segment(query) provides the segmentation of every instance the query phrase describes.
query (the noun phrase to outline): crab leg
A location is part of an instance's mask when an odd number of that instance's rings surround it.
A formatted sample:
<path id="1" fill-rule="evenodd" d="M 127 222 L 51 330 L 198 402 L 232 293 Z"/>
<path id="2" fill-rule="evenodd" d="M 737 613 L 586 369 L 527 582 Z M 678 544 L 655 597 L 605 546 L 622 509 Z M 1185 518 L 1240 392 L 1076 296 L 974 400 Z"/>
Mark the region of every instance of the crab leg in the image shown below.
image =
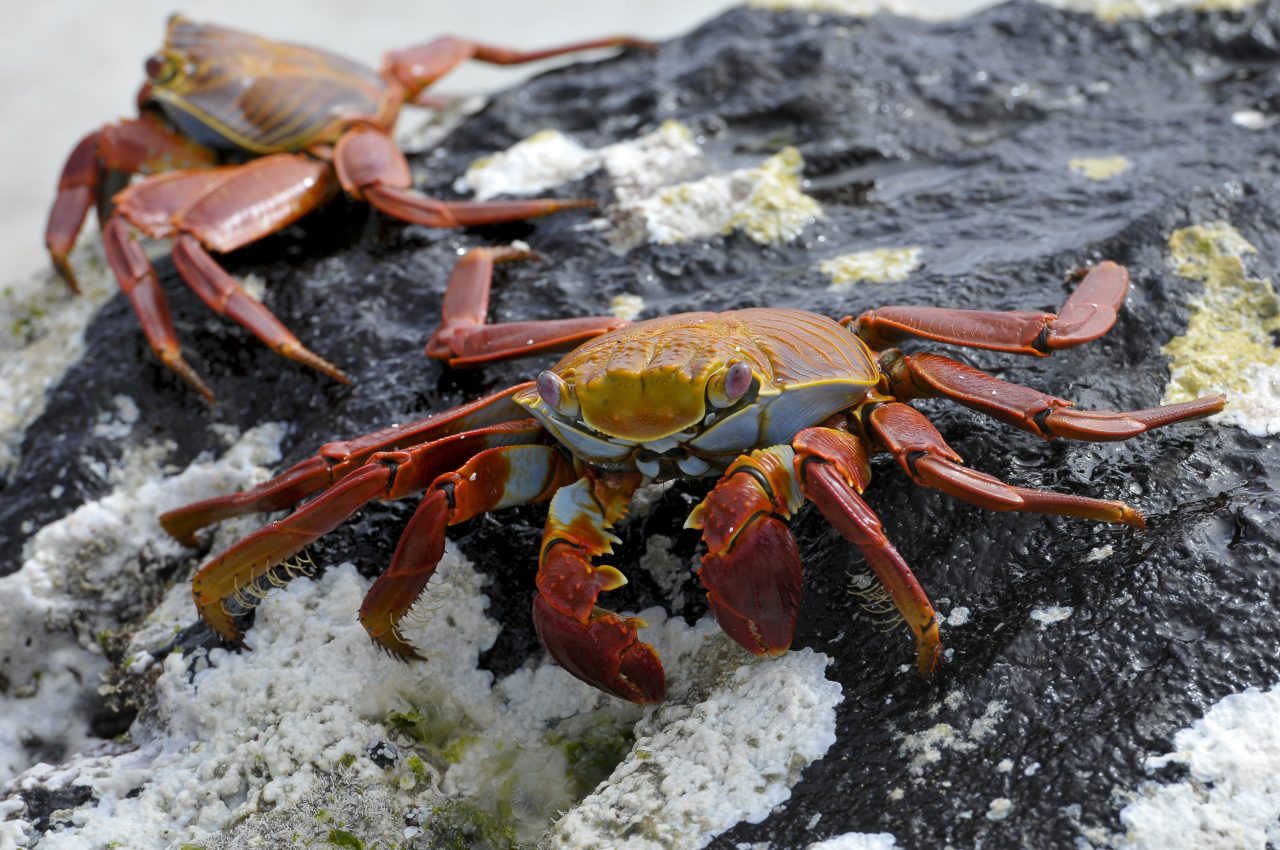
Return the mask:
<path id="1" fill-rule="evenodd" d="M 46 244 L 55 266 L 74 291 L 78 291 L 78 284 L 67 260 L 89 208 L 99 201 L 103 172 L 110 170 L 126 173 L 154 173 L 175 169 L 208 167 L 216 162 L 216 155 L 204 147 L 169 131 L 151 113 L 143 113 L 140 118 L 107 125 L 82 139 L 73 150 L 64 167 L 46 231 Z"/>
<path id="2" fill-rule="evenodd" d="M 986 373 L 942 356 L 928 353 L 906 356 L 896 349 L 890 349 L 879 356 L 881 372 L 888 378 L 888 392 L 900 400 L 927 397 L 945 397 L 1045 439 L 1062 438 L 1095 441 L 1114 441 L 1125 440 L 1156 427 L 1202 418 L 1220 412 L 1226 401 L 1224 396 L 1211 396 L 1180 404 L 1129 412 L 1075 410 L 1072 402 L 1044 394 L 1032 389 L 1000 380 Z"/>
<path id="3" fill-rule="evenodd" d="M 620 698 L 639 703 L 659 702 L 665 697 L 665 677 L 660 660 L 651 645 L 638 641 L 637 628 L 647 625 L 640 619 L 620 616 L 595 604 L 599 593 L 625 585 L 627 579 L 613 566 L 592 566 L 591 558 L 612 552 L 612 544 L 620 541 L 608 529 L 625 514 L 628 502 L 643 477 L 635 473 L 603 476 L 589 470 L 585 476 L 558 491 L 552 501 L 541 548 L 537 581 L 540 592 L 534 601 L 533 616 L 539 639 L 559 665 L 579 679 Z"/>
<path id="4" fill-rule="evenodd" d="M 450 444 L 467 442 L 456 437 L 404 451 L 375 453 L 364 465 L 316 499 L 300 508 L 288 517 L 259 529 L 201 568 L 193 578 L 193 593 L 200 616 L 225 638 L 241 644 L 240 630 L 223 603 L 323 535 L 337 527 L 368 502 L 400 499 L 446 481 L 466 492 L 477 491 L 464 505 L 506 504 L 501 501 L 507 489 L 527 496 L 528 485 L 534 478 L 545 484 L 563 461 L 563 455 L 547 446 L 520 444 L 488 449 L 472 457 L 462 467 L 463 485 L 439 472 L 444 459 L 457 459 Z M 531 436 L 543 442 L 548 438 L 543 430 L 531 422 L 526 432 L 513 431 L 507 439 Z M 498 474 L 491 461 L 481 462 L 476 459 L 496 454 L 508 464 L 506 478 Z M 401 557 L 392 560 L 398 576 L 408 569 Z M 477 484 L 468 476 L 472 470 L 486 474 Z M 380 642 L 389 649 L 395 649 L 390 637 Z M 407 610 L 415 596 L 404 602 Z M 538 479 L 539 468 L 546 474 Z M 392 624 L 397 614 L 391 610 Z"/>
<path id="5" fill-rule="evenodd" d="M 317 370 L 342 383 L 352 383 L 344 372 L 328 361 L 305 348 L 268 308 L 248 295 L 241 287 L 194 238 L 187 234 L 181 234 L 175 238 L 171 251 L 172 259 L 181 276 L 203 301 L 218 313 L 229 317 L 250 331 L 275 352 Z"/>
<path id="6" fill-rule="evenodd" d="M 870 414 L 871 430 L 884 448 L 892 454 L 913 481 L 923 486 L 936 488 L 953 496 L 993 511 L 1021 511 L 1065 515 L 1123 524 L 1139 529 L 1146 527 L 1142 515 L 1122 502 L 1097 499 L 1009 485 L 995 477 L 960 466 L 962 459 L 945 442 L 941 435 L 922 414 L 905 404 L 891 403 L 878 406 Z"/>
<path id="7" fill-rule="evenodd" d="M 61 174 L 56 197 L 47 223 L 45 240 L 52 262 L 74 293 L 79 291 L 78 282 L 68 260 L 87 213 L 96 200 L 98 185 L 98 172 L 96 154 L 100 133 L 95 131 L 82 139 L 72 151 Z"/>
<path id="8" fill-rule="evenodd" d="M 845 431 L 830 427 L 816 427 L 802 430 L 794 440 L 796 477 L 802 482 L 805 494 L 844 537 L 857 546 L 891 600 L 917 639 L 917 668 L 921 676 L 928 676 L 935 668 L 942 653 L 936 615 L 923 589 L 900 554 L 884 534 L 878 518 L 859 496 L 871 479 L 867 450 L 859 438 Z"/>
<path id="9" fill-rule="evenodd" d="M 708 550 L 698 571 L 719 626 L 740 645 L 757 655 L 778 656 L 788 651 L 800 605 L 802 574 L 798 547 L 788 527 L 778 517 L 789 518 L 804 500 L 793 471 L 794 450 L 789 446 L 777 446 L 739 457 L 729 466 L 711 493 L 690 514 L 685 527 L 701 529 Z"/>
<path id="10" fill-rule="evenodd" d="M 123 218 L 152 238 L 174 237 L 173 260 L 183 279 L 211 308 L 236 320 L 279 353 L 342 381 L 349 381 L 333 364 L 306 349 L 266 307 L 250 298 L 201 246 L 206 244 L 221 252 L 232 251 L 286 226 L 328 200 L 337 187 L 328 165 L 294 155 L 282 154 L 262 158 L 243 165 L 211 170 L 187 170 L 158 175 L 128 187 L 117 195 L 117 209 L 109 226 Z M 185 372 L 165 361 L 212 403 L 212 392 L 188 366 Z M 133 236 L 117 229 L 117 239 L 133 243 Z M 118 267 L 113 264 L 123 289 L 126 281 Z M 147 262 L 138 248 L 135 259 Z M 254 215 L 244 215 L 245 209 L 253 209 Z"/>
<path id="11" fill-rule="evenodd" d="M 428 43 L 388 53 L 384 58 L 383 73 L 399 82 L 405 91 L 407 100 L 417 102 L 422 91 L 448 72 L 469 59 L 500 65 L 513 65 L 590 49 L 616 47 L 640 49 L 653 52 L 657 47 L 649 42 L 623 36 L 614 36 L 591 41 L 536 51 L 521 51 L 489 46 L 450 36 L 445 36 Z"/>
<path id="12" fill-rule="evenodd" d="M 917 337 L 964 346 L 1046 357 L 1056 350 L 1070 348 L 1100 337 L 1110 329 L 1127 292 L 1128 272 L 1123 266 L 1106 260 L 1091 269 L 1057 314 L 1030 311 L 992 312 L 905 306 L 891 306 L 865 312 L 849 326 L 872 349 L 882 350 L 901 340 Z"/>
<path id="13" fill-rule="evenodd" d="M 276 511 L 294 506 L 313 493 L 330 487 L 365 465 L 374 453 L 396 451 L 418 446 L 442 446 L 448 442 L 450 457 L 470 446 L 479 446 L 470 453 L 499 444 L 491 440 L 509 431 L 529 430 L 528 423 L 517 421 L 528 414 L 511 400 L 512 395 L 532 384 L 523 384 L 454 409 L 401 425 L 397 425 L 348 441 L 326 444 L 312 457 L 298 463 L 280 475 L 249 490 L 203 500 L 166 513 L 160 517 L 162 528 L 185 545 L 196 546 L 195 532 L 211 524 L 233 517 L 251 513 Z M 442 472 L 463 462 L 468 455 L 461 455 L 455 463 L 444 459 Z M 540 438 L 531 436 L 514 442 L 541 442 Z M 456 439 L 451 442 L 444 439 L 455 435 Z"/>
<path id="14" fill-rule="evenodd" d="M 441 326 L 428 341 L 426 349 L 428 356 L 448 361 L 454 368 L 464 368 L 507 359 L 571 348 L 606 332 L 631 324 L 628 320 L 611 317 L 592 317 L 486 325 L 494 263 L 533 256 L 530 252 L 508 246 L 472 249 L 457 262 L 448 282 L 442 306 Z"/>
<path id="15" fill-rule="evenodd" d="M 139 319 L 140 323 L 153 351 L 163 363 L 211 403 L 215 401 L 212 392 L 200 377 L 183 359 L 165 296 L 152 267 L 121 216 L 113 215 L 103 230 L 103 245 L 108 263 Z"/>
<path id="16" fill-rule="evenodd" d="M 397 219 L 430 227 L 465 227 L 512 221 L 541 216 L 563 210 L 596 207 L 596 201 L 588 199 L 538 199 L 480 202 L 445 202 L 414 191 L 408 162 L 389 137 L 380 130 L 364 126 L 347 131 L 338 141 L 333 152 L 334 165 L 342 188 L 356 199 L 366 201 L 381 211 Z"/>
<path id="17" fill-rule="evenodd" d="M 482 451 L 455 472 L 438 476 L 401 537 L 389 568 L 373 583 L 360 608 L 360 620 L 376 643 L 383 648 L 402 657 L 422 657 L 397 631 L 396 624 L 413 606 L 429 582 L 444 551 L 446 525 L 456 524 L 479 514 L 521 504 L 545 501 L 578 478 L 571 461 L 556 447 L 523 445 Z"/>

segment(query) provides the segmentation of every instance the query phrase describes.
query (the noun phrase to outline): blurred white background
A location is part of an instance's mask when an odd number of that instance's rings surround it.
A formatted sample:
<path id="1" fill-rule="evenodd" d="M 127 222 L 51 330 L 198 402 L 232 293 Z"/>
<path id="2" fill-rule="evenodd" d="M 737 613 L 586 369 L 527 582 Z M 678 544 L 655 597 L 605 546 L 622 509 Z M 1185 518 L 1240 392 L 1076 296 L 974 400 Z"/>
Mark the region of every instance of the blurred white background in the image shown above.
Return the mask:
<path id="1" fill-rule="evenodd" d="M 277 39 L 321 47 L 377 67 L 382 53 L 448 33 L 510 47 L 539 48 L 621 32 L 661 41 L 681 34 L 735 4 L 732 0 L 471 0 L 381 0 L 358 3 L 342 0 L 122 0 L 106 3 L 84 0 L 0 0 L 0 168 L 0 282 L 22 277 L 47 262 L 43 247 L 44 223 L 64 159 L 79 138 L 104 122 L 134 114 L 134 96 L 143 78 L 142 62 L 162 44 L 164 21 L 172 11 Z M 469 62 L 432 89 L 450 95 L 501 89 L 568 58 L 506 69 Z M 994 0 L 917 0 L 913 5 L 935 15 L 960 15 L 993 4 Z"/>

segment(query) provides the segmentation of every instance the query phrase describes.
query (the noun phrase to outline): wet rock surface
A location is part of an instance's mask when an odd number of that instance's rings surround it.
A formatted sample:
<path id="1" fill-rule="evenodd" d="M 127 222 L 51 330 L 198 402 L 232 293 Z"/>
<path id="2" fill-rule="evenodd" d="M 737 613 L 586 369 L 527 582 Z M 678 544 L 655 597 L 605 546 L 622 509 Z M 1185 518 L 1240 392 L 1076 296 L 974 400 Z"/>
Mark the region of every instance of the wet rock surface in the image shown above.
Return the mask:
<path id="1" fill-rule="evenodd" d="M 1090 408 L 1137 409 L 1158 405 L 1169 377 L 1161 346 L 1183 331 L 1201 283 L 1177 276 L 1169 263 L 1169 234 L 1193 224 L 1227 220 L 1259 251 L 1247 261 L 1255 278 L 1280 274 L 1280 170 L 1275 131 L 1233 124 L 1234 113 L 1280 111 L 1280 2 L 1237 13 L 1187 13 L 1116 23 L 1018 1 L 956 23 L 736 9 L 659 51 L 557 70 L 499 96 L 434 149 L 412 159 L 418 186 L 443 198 L 471 160 L 552 127 L 593 148 L 634 137 L 672 118 L 689 125 L 718 169 L 751 166 L 788 144 L 803 152 L 807 189 L 827 213 L 789 244 L 759 245 L 740 233 L 616 254 L 583 212 L 507 226 L 451 232 L 402 225 L 342 200 L 285 232 L 224 259 L 228 270 L 266 281 L 266 303 L 308 346 L 354 376 L 354 387 L 341 387 L 278 357 L 197 301 L 163 258 L 157 264 L 187 356 L 221 400 L 211 409 L 154 360 L 125 300 L 117 295 L 87 330 L 87 354 L 51 392 L 46 412 L 26 433 L 20 465 L 0 492 L 0 559 L 12 572 L 30 533 L 109 489 L 90 461 L 115 461 L 127 443 L 172 440 L 177 467 L 223 445 L 219 427 L 288 421 L 281 469 L 313 453 L 319 445 L 432 413 L 535 375 L 555 360 L 534 358 L 461 373 L 423 357 L 450 268 L 464 249 L 522 238 L 548 260 L 499 266 L 490 313 L 493 321 L 602 314 L 620 293 L 644 298 L 644 318 L 682 311 L 787 305 L 839 317 L 891 302 L 976 309 L 1054 310 L 1066 298 L 1069 271 L 1104 258 L 1130 267 L 1131 295 L 1108 337 L 1044 360 L 924 346 Z M 778 850 L 849 832 L 893 832 L 900 846 L 1061 847 L 1123 831 L 1117 813 L 1144 779 L 1143 758 L 1171 750 L 1171 737 L 1224 695 L 1279 681 L 1280 439 L 1204 423 L 1176 426 L 1120 444 L 1047 443 L 950 403 L 920 404 L 970 466 L 1019 485 L 1131 502 L 1149 517 L 1145 533 L 1054 517 L 990 513 L 911 484 L 887 457 L 876 458 L 868 500 L 948 623 L 942 637 L 953 653 L 928 683 L 914 677 L 912 643 L 900 629 L 884 633 L 849 588 L 863 567 L 817 512 L 806 508 L 793 523 L 805 564 L 805 594 L 795 643 L 835 657 L 826 675 L 843 685 L 836 743 L 763 823 L 741 824 L 714 840 L 714 848 L 767 841 Z M 545 508 L 533 506 L 475 519 L 452 531 L 463 552 L 491 577 L 489 612 L 504 628 L 481 663 L 501 677 L 539 652 L 528 611 Z M 624 529 L 616 564 L 632 581 L 608 600 L 618 611 L 673 604 L 671 575 L 685 571 L 679 613 L 692 621 L 707 610 L 693 571 L 699 539 L 681 523 L 709 484 L 681 483 Z M 369 576 L 386 564 L 414 504 L 373 504 L 313 548 L 329 564 L 348 559 Z M 920 246 L 922 265 L 901 282 L 834 287 L 818 263 L 845 252 Z M 139 412 L 123 441 L 93 428 L 124 394 Z M 1103 181 L 1068 167 L 1072 159 L 1124 156 L 1130 166 Z M 599 172 L 552 193 L 612 200 Z M 209 642 L 203 626 L 182 635 L 191 647 Z"/>

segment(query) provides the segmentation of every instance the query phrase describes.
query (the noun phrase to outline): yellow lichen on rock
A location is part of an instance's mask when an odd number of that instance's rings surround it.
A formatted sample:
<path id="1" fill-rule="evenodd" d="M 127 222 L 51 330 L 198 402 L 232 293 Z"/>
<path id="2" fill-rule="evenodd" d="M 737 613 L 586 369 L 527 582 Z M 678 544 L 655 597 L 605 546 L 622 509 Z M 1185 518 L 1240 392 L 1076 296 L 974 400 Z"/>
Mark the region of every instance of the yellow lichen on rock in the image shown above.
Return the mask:
<path id="1" fill-rule="evenodd" d="M 876 14 L 883 13 L 914 17 L 929 17 L 920 7 L 913 3 L 902 0 L 749 0 L 747 5 L 754 8 L 782 11 L 793 9 L 821 13 L 825 12 L 846 15 L 852 17 L 869 17 Z"/>
<path id="2" fill-rule="evenodd" d="M 920 264 L 921 249 L 917 247 L 901 248 L 881 248 L 836 256 L 819 264 L 820 271 L 832 276 L 831 290 L 841 290 L 857 282 L 880 283 L 894 282 L 906 279 Z"/>
<path id="3" fill-rule="evenodd" d="M 1105 21 L 1112 23 L 1129 19 L 1149 18 L 1178 9 L 1203 12 L 1224 11 L 1233 12 L 1242 11 L 1257 4 L 1258 0 L 1066 0 L 1062 2 L 1051 3 L 1073 10 L 1090 12 Z"/>
<path id="4" fill-rule="evenodd" d="M 807 224 L 823 216 L 822 208 L 817 201 L 800 191 L 804 161 L 799 149 L 788 147 L 767 159 L 756 169 L 750 169 L 749 175 L 754 184 L 745 206 L 730 221 L 723 231 L 727 233 L 734 229 L 741 229 L 757 243 L 788 241 L 798 236 Z"/>
<path id="5" fill-rule="evenodd" d="M 1068 163 L 1068 168 L 1091 180 L 1100 181 L 1107 180 L 1130 169 L 1133 164 L 1121 154 L 1109 157 L 1094 157 L 1072 158 Z"/>
<path id="6" fill-rule="evenodd" d="M 1185 334 L 1174 338 L 1160 350 L 1173 359 L 1163 404 L 1179 403 L 1219 392 L 1228 396 L 1228 410 L 1214 419 L 1260 435 L 1280 433 L 1280 353 L 1269 332 L 1280 330 L 1280 302 L 1270 279 L 1249 277 L 1242 258 L 1258 250 L 1226 221 L 1177 229 L 1168 240 L 1177 274 L 1204 283 L 1204 293 L 1191 301 L 1192 313 Z"/>
<path id="7" fill-rule="evenodd" d="M 643 217 L 651 241 L 667 244 L 742 230 L 757 243 L 786 242 L 798 236 L 809 223 L 824 216 L 820 203 L 800 191 L 803 156 L 796 148 L 787 147 L 765 160 L 757 168 L 741 169 L 663 188 L 651 197 L 634 204 L 632 208 Z"/>
<path id="8" fill-rule="evenodd" d="M 610 312 L 613 316 L 630 321 L 635 320 L 644 309 L 645 303 L 642 297 L 632 294 L 624 293 L 616 296 L 612 299 L 610 306 Z"/>

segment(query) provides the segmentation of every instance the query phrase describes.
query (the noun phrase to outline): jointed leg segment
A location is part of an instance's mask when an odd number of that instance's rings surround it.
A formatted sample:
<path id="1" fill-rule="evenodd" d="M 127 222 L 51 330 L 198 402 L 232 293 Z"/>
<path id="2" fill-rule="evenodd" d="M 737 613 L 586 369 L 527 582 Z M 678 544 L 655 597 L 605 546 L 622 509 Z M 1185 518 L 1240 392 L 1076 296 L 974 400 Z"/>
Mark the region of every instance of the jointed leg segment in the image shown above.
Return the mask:
<path id="1" fill-rule="evenodd" d="M 871 349 L 882 350 L 902 340 L 916 337 L 965 346 L 1047 357 L 1055 350 L 1070 348 L 1100 337 L 1111 328 L 1127 291 L 1128 273 L 1124 267 L 1108 261 L 1100 263 L 1089 272 L 1057 314 L 1033 311 L 989 312 L 926 307 L 892 306 L 865 312 L 855 320 L 843 320 Z"/>
<path id="2" fill-rule="evenodd" d="M 460 259 L 449 279 L 442 307 L 441 325 L 428 341 L 426 349 L 428 356 L 448 361 L 454 368 L 465 368 L 508 359 L 571 348 L 606 332 L 631 324 L 627 320 L 611 317 L 595 317 L 486 325 L 494 263 L 530 257 L 530 252 L 507 246 L 473 249 Z"/>
<path id="3" fill-rule="evenodd" d="M 396 633 L 395 624 L 412 606 L 433 573 L 443 551 L 445 526 L 486 511 L 547 498 L 577 476 L 563 454 L 553 447 L 527 444 L 548 439 L 546 433 L 530 422 L 522 443 L 477 451 L 457 471 L 440 474 L 439 467 L 454 446 L 477 446 L 466 434 L 402 451 L 380 452 L 332 488 L 285 519 L 264 526 L 203 567 L 193 579 L 193 592 L 200 615 L 224 637 L 241 643 L 239 628 L 223 603 L 302 550 L 314 540 L 337 527 L 368 501 L 399 499 L 430 488 L 404 535 L 387 571 L 374 583 L 361 610 L 361 619 L 380 646 L 401 655 L 416 654 Z"/>
<path id="4" fill-rule="evenodd" d="M 162 515 L 159 521 L 168 533 L 190 547 L 196 545 L 195 531 L 234 516 L 291 508 L 312 494 L 332 486 L 364 466 L 374 454 L 420 447 L 439 456 L 440 473 L 458 467 L 478 451 L 495 446 L 542 442 L 541 429 L 528 423 L 526 411 L 511 400 L 512 395 L 532 384 L 522 384 L 454 409 L 401 425 L 397 425 L 348 441 L 325 444 L 315 456 L 300 462 L 274 478 L 249 490 L 196 502 Z"/>
<path id="5" fill-rule="evenodd" d="M 1220 412 L 1226 402 L 1223 396 L 1212 396 L 1181 404 L 1128 412 L 1076 410 L 1072 402 L 998 379 L 986 373 L 940 355 L 925 353 L 907 356 L 897 349 L 890 349 L 879 356 L 881 372 L 885 377 L 889 394 L 902 401 L 925 397 L 948 398 L 1020 429 L 1048 439 L 1057 437 L 1097 442 L 1125 440 L 1156 427 L 1197 419 Z"/>

